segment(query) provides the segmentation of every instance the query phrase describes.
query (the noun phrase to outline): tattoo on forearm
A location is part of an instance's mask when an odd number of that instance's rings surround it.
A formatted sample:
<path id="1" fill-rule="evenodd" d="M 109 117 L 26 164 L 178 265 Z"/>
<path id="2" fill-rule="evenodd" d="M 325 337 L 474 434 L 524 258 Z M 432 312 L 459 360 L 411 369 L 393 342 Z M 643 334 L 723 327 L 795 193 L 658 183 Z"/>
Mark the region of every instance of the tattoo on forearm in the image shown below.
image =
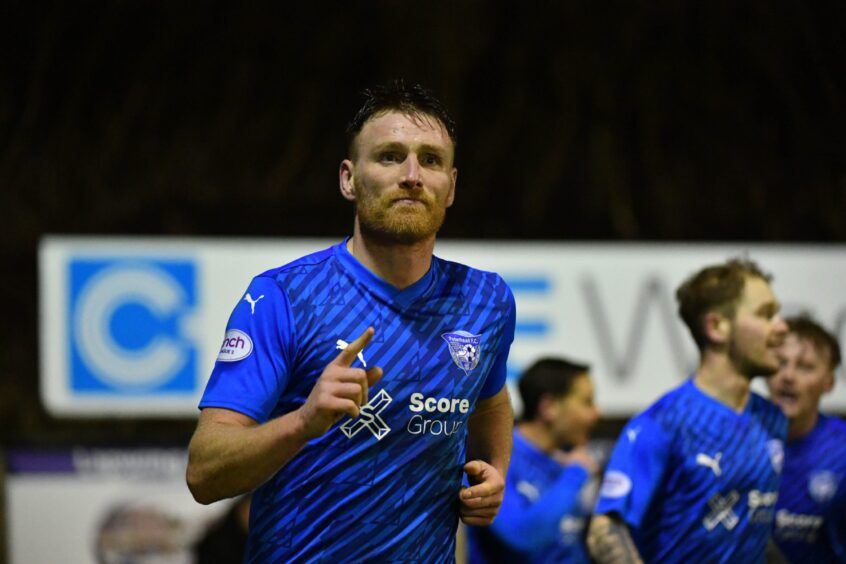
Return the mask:
<path id="1" fill-rule="evenodd" d="M 594 560 L 601 564 L 642 564 L 642 560 L 635 546 L 627 527 L 623 522 L 605 515 L 598 515 L 593 517 L 589 530 L 587 541 L 590 553 Z"/>

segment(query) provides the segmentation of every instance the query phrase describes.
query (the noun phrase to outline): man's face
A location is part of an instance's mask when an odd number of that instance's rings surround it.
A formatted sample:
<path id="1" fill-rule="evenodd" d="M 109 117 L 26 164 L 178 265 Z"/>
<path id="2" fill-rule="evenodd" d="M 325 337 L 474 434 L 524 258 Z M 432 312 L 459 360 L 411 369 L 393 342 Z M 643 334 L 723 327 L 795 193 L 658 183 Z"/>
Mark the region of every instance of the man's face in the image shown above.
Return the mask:
<path id="1" fill-rule="evenodd" d="M 781 365 L 777 373 L 766 381 L 771 398 L 790 419 L 803 418 L 816 412 L 821 396 L 832 389 L 834 382 L 834 376 L 830 366 L 829 350 L 820 349 L 812 342 L 806 339 L 800 339 L 796 334 L 790 333 L 779 350 Z"/>
<path id="2" fill-rule="evenodd" d="M 592 382 L 589 376 L 586 374 L 575 379 L 569 394 L 555 399 L 552 404 L 549 416 L 552 422 L 552 431 L 558 448 L 564 448 L 583 445 L 588 442 L 591 430 L 597 422 L 600 414 L 594 402 L 594 391 Z"/>
<path id="3" fill-rule="evenodd" d="M 454 150 L 453 144 L 442 124 L 434 118 L 423 115 L 410 115 L 391 111 L 377 116 L 366 122 L 356 139 L 354 161 L 346 160 L 341 164 L 341 189 L 344 196 L 356 203 L 357 217 L 361 231 L 386 242 L 410 244 L 434 237 L 443 222 L 446 210 L 453 202 L 457 171 L 453 166 Z"/>
<path id="4" fill-rule="evenodd" d="M 787 331 L 787 325 L 779 315 L 779 305 L 768 283 L 759 277 L 751 276 L 746 278 L 744 289 L 736 309 L 734 319 L 730 321 L 732 329 L 728 343 L 728 352 L 730 360 L 739 372 L 750 377 L 758 375 L 771 375 L 777 371 L 780 364 L 778 348 L 782 343 Z"/>

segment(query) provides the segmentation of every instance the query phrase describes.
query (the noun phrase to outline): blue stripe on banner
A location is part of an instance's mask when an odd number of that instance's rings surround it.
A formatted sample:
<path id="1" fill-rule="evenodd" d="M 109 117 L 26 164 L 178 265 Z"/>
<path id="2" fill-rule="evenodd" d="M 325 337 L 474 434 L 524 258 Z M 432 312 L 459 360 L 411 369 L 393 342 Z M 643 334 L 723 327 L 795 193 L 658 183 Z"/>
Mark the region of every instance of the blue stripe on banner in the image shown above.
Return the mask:
<path id="1" fill-rule="evenodd" d="M 550 330 L 548 321 L 543 319 L 520 319 L 518 318 L 515 325 L 515 334 L 518 334 L 522 336 L 544 336 L 548 334 Z"/>
<path id="2" fill-rule="evenodd" d="M 523 370 L 524 366 L 516 364 L 517 363 L 508 362 L 506 372 L 508 381 L 517 382 Z"/>
<path id="3" fill-rule="evenodd" d="M 549 293 L 551 284 L 549 279 L 544 277 L 505 277 L 506 281 L 508 285 L 514 293 Z"/>

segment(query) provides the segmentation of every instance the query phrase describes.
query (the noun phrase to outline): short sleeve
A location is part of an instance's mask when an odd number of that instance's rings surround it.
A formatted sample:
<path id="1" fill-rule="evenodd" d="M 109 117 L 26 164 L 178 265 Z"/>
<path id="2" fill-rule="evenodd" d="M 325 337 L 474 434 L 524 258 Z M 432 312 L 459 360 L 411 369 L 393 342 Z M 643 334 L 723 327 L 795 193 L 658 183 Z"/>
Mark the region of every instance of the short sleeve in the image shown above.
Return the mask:
<path id="1" fill-rule="evenodd" d="M 626 425 L 614 448 L 604 475 L 595 511 L 596 514 L 618 513 L 629 526 L 638 527 L 647 511 L 667 466 L 670 448 L 670 436 L 657 424 L 651 419 L 641 416 L 633 419 Z"/>
<path id="2" fill-rule="evenodd" d="M 506 480 L 506 488 L 502 504 L 496 519 L 490 527 L 491 531 L 510 547 L 523 552 L 542 552 L 555 545 L 556 539 L 560 532 L 560 522 L 565 516 L 577 513 L 580 492 L 588 478 L 588 472 L 580 465 L 572 465 L 564 469 L 557 480 L 537 498 L 531 500 L 520 490 L 519 481 L 510 474 Z"/>
<path id="3" fill-rule="evenodd" d="M 266 276 L 260 276 L 253 279 L 247 290 L 235 307 L 230 317 L 217 360 L 200 403 L 199 408 L 214 407 L 230 409 L 245 414 L 259 422 L 267 421 L 286 386 L 295 353 L 292 348 L 293 319 L 287 297 L 274 279 Z"/>
<path id="4" fill-rule="evenodd" d="M 510 348 L 514 338 L 516 319 L 516 307 L 513 293 L 508 288 L 508 310 L 506 314 L 506 319 L 498 346 L 495 360 L 487 376 L 483 387 L 478 398 L 483 399 L 490 398 L 500 391 L 505 383 L 507 375 L 507 360 L 510 352 Z"/>

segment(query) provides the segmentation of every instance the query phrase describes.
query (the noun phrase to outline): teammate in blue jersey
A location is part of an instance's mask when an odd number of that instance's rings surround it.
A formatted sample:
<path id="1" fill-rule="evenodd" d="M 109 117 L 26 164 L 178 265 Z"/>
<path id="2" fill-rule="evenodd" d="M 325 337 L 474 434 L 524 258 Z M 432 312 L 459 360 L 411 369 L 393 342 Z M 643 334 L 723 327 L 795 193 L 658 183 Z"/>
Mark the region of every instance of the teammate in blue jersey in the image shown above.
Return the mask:
<path id="1" fill-rule="evenodd" d="M 468 527 L 469 564 L 514 563 L 589 563 L 584 540 L 587 518 L 592 508 L 593 499 L 583 493 L 588 478 L 597 472 L 596 464 L 585 448 L 591 430 L 600 416 L 593 400 L 593 388 L 588 366 L 557 358 L 544 358 L 534 363 L 520 376 L 519 389 L 523 404 L 523 416 L 514 431 L 512 459 L 506 481 L 506 493 L 497 519 L 489 528 Z"/>
<path id="2" fill-rule="evenodd" d="M 591 555 L 599 562 L 762 562 L 772 546 L 770 542 L 788 421 L 776 406 L 749 390 L 753 376 L 772 374 L 779 368 L 778 350 L 788 329 L 779 314 L 779 304 L 769 285 L 770 278 L 749 260 L 733 260 L 702 269 L 683 283 L 676 292 L 680 313 L 700 351 L 700 364 L 693 377 L 628 422 L 616 444 L 606 470 L 588 536 Z"/>
<path id="3" fill-rule="evenodd" d="M 835 371 L 841 360 L 840 346 L 835 337 L 809 316 L 799 316 L 788 320 L 789 333 L 781 349 L 782 367 L 767 383 L 771 398 L 787 414 L 789 425 L 782 481 L 776 506 L 775 539 L 780 549 L 791 562 L 812 562 L 816 564 L 846 562 L 846 422 L 819 412 L 820 397 L 832 390 L 835 382 Z"/>
<path id="4" fill-rule="evenodd" d="M 203 410 L 189 448 L 187 482 L 196 500 L 205 503 L 253 491 L 246 561 L 260 563 L 288 562 L 453 561 L 458 520 L 474 525 L 490 525 L 501 505 L 511 445 L 512 412 L 505 382 L 506 361 L 514 331 L 515 311 L 512 293 L 499 276 L 433 257 L 436 234 L 455 195 L 454 124 L 438 101 L 424 89 L 397 82 L 365 92 L 368 100 L 350 124 L 349 157 L 340 164 L 340 191 L 356 208 L 352 238 L 254 278 L 230 317 L 222 348 L 199 407 Z"/>

